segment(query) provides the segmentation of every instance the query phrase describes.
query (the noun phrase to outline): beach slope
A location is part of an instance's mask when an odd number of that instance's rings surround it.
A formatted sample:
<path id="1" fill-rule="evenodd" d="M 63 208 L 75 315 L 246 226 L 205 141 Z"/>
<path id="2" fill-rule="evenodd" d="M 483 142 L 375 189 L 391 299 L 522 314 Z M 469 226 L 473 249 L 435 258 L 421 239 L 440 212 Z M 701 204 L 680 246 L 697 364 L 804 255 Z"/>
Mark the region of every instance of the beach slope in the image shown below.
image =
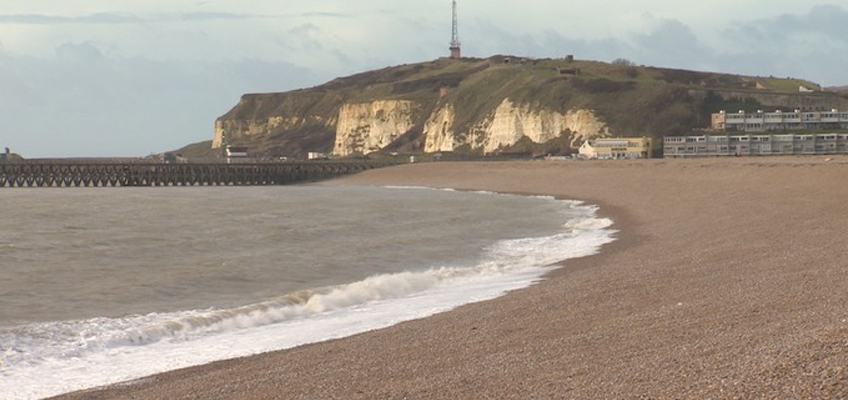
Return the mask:
<path id="1" fill-rule="evenodd" d="M 848 398 L 848 157 L 708 159 L 593 162 L 432 163 L 375 170 L 338 180 L 330 184 L 413 185 L 551 195 L 600 205 L 600 215 L 614 219 L 619 239 L 594 256 L 568 261 L 544 282 L 491 301 L 463 306 L 453 311 L 348 338 L 170 372 L 126 384 L 60 396 L 63 400 L 80 399 L 504 399 L 683 399 L 732 398 L 829 399 Z"/>

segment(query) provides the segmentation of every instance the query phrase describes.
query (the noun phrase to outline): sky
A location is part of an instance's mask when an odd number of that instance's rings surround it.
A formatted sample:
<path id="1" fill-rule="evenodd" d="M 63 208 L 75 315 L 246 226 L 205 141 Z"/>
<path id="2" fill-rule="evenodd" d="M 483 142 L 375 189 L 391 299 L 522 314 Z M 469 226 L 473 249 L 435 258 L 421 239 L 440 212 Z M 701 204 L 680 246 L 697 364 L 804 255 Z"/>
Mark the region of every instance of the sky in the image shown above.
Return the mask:
<path id="1" fill-rule="evenodd" d="M 228 111 L 244 93 L 276 92 L 314 86 L 340 76 L 395 65 L 425 61 L 447 55 L 451 32 L 451 5 L 449 0 L 400 1 L 396 0 L 144 0 L 11 0 L 0 3 L 0 145 L 26 157 L 76 157 L 143 156 L 175 149 L 187 144 L 212 139 L 214 120 Z M 768 76 L 804 78 L 826 86 L 848 85 L 848 7 L 844 1 L 792 0 L 715 0 L 708 2 L 657 0 L 596 0 L 592 1 L 528 0 L 519 1 L 459 0 L 459 32 L 464 55 L 478 57 L 505 54 L 540 58 L 573 55 L 579 59 L 610 61 L 621 57 L 642 65 Z"/>

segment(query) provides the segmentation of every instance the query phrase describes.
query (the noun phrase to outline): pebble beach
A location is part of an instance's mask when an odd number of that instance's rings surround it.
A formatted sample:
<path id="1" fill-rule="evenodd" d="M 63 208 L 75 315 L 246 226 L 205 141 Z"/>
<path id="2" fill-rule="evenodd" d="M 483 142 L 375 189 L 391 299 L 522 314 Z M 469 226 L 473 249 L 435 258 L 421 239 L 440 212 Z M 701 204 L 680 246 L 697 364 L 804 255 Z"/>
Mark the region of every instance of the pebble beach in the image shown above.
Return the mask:
<path id="1" fill-rule="evenodd" d="M 346 338 L 164 373 L 132 382 L 58 396 L 61 400 L 122 399 L 577 399 L 848 399 L 848 156 L 617 161 L 560 161 L 424 163 L 374 170 L 325 183 L 336 185 L 404 185 L 554 196 L 599 205 L 599 215 L 614 220 L 618 240 L 603 247 L 600 254 L 566 261 L 540 283 L 493 300 L 465 305 L 451 311 Z"/>

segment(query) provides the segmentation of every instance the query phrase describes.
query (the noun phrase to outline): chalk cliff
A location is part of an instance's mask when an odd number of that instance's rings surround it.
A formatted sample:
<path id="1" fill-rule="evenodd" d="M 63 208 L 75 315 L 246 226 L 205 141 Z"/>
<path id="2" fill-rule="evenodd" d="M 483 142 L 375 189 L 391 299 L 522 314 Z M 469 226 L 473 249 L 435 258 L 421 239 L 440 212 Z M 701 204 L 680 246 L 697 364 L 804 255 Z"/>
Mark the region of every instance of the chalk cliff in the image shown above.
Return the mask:
<path id="1" fill-rule="evenodd" d="M 483 139 L 483 151 L 489 153 L 512 146 L 525 136 L 535 143 L 543 143 L 557 138 L 563 135 L 571 135 L 571 142 L 577 146 L 585 139 L 592 138 L 605 134 L 607 129 L 606 125 L 597 118 L 591 110 L 570 110 L 563 113 L 558 111 L 546 109 L 532 109 L 529 104 L 516 105 L 506 98 L 498 107 L 490 120 L 483 121 L 479 126 Z"/>
<path id="2" fill-rule="evenodd" d="M 485 153 L 491 153 L 511 147 L 525 137 L 534 143 L 540 144 L 568 135 L 572 146 L 578 147 L 584 140 L 606 135 L 608 131 L 606 124 L 599 120 L 591 110 L 571 110 L 564 112 L 545 109 L 534 109 L 528 104 L 516 105 L 509 99 L 504 99 L 493 114 L 476 123 L 469 132 L 457 132 L 453 129 L 455 116 L 454 106 L 446 104 L 431 115 L 424 127 L 425 145 L 425 152 L 453 151 L 458 147 L 467 145 L 474 149 L 481 149 Z"/>
<path id="3" fill-rule="evenodd" d="M 348 156 L 354 154 L 367 154 L 379 151 L 387 147 L 413 127 L 414 123 L 414 116 L 417 106 L 415 102 L 402 100 L 381 100 L 372 102 L 364 103 L 344 104 L 339 111 L 333 155 Z"/>
<path id="4" fill-rule="evenodd" d="M 299 158 L 310 152 L 332 153 L 337 156 L 365 155 L 377 152 L 409 154 L 447 152 L 475 155 L 498 153 L 543 154 L 573 154 L 586 139 L 602 136 L 648 136 L 657 139 L 667 135 L 685 134 L 709 126 L 711 113 L 721 110 L 747 110 L 797 108 L 848 109 L 846 94 L 824 91 L 797 93 L 798 86 L 817 87 L 814 83 L 798 80 L 767 78 L 622 65 L 570 59 L 537 59 L 497 56 L 486 59 L 443 59 L 376 70 L 337 79 L 316 87 L 283 93 L 252 94 L 244 95 L 235 107 L 215 122 L 212 147 L 219 148 L 225 135 L 229 144 L 249 147 L 253 155 L 274 157 L 283 156 Z"/>
<path id="5" fill-rule="evenodd" d="M 215 122 L 212 148 L 220 148 L 224 136 L 230 145 L 248 146 L 252 155 L 272 157 L 286 156 L 300 158 L 310 151 L 329 153 L 332 149 L 332 143 L 334 139 L 339 107 L 342 101 L 338 93 L 319 90 L 299 90 L 284 93 L 250 94 L 244 95 L 236 106 Z"/>
<path id="6" fill-rule="evenodd" d="M 424 151 L 428 153 L 443 152 L 451 152 L 460 145 L 453 128 L 455 116 L 455 111 L 452 104 L 445 104 L 430 116 L 426 122 L 423 133 L 426 139 L 425 144 Z"/>
<path id="7" fill-rule="evenodd" d="M 247 139 L 252 136 L 264 136 L 272 134 L 279 131 L 291 131 L 311 125 L 323 126 L 331 129 L 336 123 L 335 119 L 326 119 L 322 116 L 313 115 L 303 119 L 296 116 L 291 117 L 275 116 L 260 120 L 220 120 L 216 121 L 215 132 L 212 145 L 216 148 L 220 147 L 225 136 L 230 140 L 246 138 Z"/>

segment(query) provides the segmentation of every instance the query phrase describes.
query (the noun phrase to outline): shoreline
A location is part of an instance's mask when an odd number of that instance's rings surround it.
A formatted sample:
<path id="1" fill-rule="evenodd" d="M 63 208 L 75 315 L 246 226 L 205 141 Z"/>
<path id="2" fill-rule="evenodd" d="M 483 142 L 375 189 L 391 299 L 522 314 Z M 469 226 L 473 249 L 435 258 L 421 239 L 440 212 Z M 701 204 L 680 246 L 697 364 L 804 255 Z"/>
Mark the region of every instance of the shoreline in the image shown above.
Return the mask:
<path id="1" fill-rule="evenodd" d="M 848 396 L 848 318 L 848 257 L 840 238 L 848 237 L 845 181 L 848 159 L 790 158 L 775 159 L 701 160 L 659 160 L 644 162 L 591 162 L 447 163 L 400 166 L 332 181 L 347 184 L 403 184 L 543 195 L 582 200 L 599 207 L 598 217 L 612 217 L 617 240 L 603 247 L 598 255 L 568 260 L 535 285 L 488 301 L 464 305 L 448 312 L 349 337 L 266 354 L 173 371 L 124 384 L 63 395 L 57 399 L 171 398 L 236 399 L 291 398 L 706 398 L 771 398 L 776 396 L 835 398 Z"/>
<path id="2" fill-rule="evenodd" d="M 553 273 L 564 267 L 566 262 L 594 256 L 600 253 L 602 249 L 618 240 L 619 230 L 613 227 L 615 223 L 610 216 L 601 216 L 597 205 L 577 200 L 556 196 L 541 196 L 531 193 L 458 190 L 451 188 L 416 186 L 380 186 L 389 189 L 412 189 L 462 192 L 474 195 L 485 194 L 503 196 L 526 197 L 542 197 L 549 200 L 567 204 L 569 208 L 588 209 L 579 211 L 582 215 L 576 219 L 587 217 L 594 220 L 611 219 L 602 225 L 611 224 L 602 228 L 575 228 L 575 232 L 607 232 L 605 243 L 594 244 L 594 254 L 584 255 L 572 255 L 567 258 L 559 260 L 555 257 L 550 257 L 553 261 L 544 262 L 530 268 L 536 271 L 532 280 L 526 282 L 523 286 L 506 289 L 494 297 L 484 294 L 476 293 L 473 298 L 447 309 L 426 315 L 413 317 L 403 317 L 391 325 L 371 328 L 367 330 L 339 337 L 304 343 L 289 347 L 248 355 L 209 361 L 202 364 L 190 365 L 122 381 L 116 382 L 49 396 L 47 399 L 58 398 L 69 395 L 73 395 L 104 391 L 129 387 L 149 381 L 159 376 L 186 369 L 197 368 L 212 364 L 245 358 L 249 358 L 293 349 L 298 347 L 307 346 L 343 339 L 377 330 L 388 329 L 399 324 L 429 318 L 434 315 L 450 312 L 457 308 L 476 303 L 494 300 L 514 292 L 519 292 L 535 285 L 547 279 Z M 328 185 L 323 182 L 316 182 L 316 186 L 337 186 L 338 182 Z M 551 234 L 550 238 L 567 232 L 562 231 Z M 519 275 L 527 275 L 527 269 L 521 269 Z M 367 187 L 367 185 L 347 185 L 343 184 L 340 186 L 358 186 Z M 531 236 L 522 239 L 529 239 L 537 237 Z"/>
<path id="3" fill-rule="evenodd" d="M 26 349 L 25 353 L 11 354 L 9 370 L 0 372 L 0 392 L 17 399 L 40 398 L 95 388 L 207 363 L 296 347 L 387 327 L 403 321 L 423 318 L 472 302 L 488 300 L 536 283 L 562 260 L 597 252 L 602 244 L 612 241 L 611 220 L 595 218 L 597 207 L 548 197 L 421 188 L 321 184 L 278 189 L 246 188 L 242 194 L 230 191 L 228 199 L 263 198 L 263 202 L 243 205 L 252 214 L 281 216 L 280 210 L 307 208 L 323 215 L 300 214 L 298 218 L 307 227 L 295 229 L 289 239 L 297 243 L 310 232 L 308 224 L 318 217 L 322 232 L 330 228 L 336 237 L 344 237 L 335 251 L 335 240 L 312 237 L 311 243 L 332 266 L 334 259 L 356 272 L 348 281 L 329 286 L 301 284 L 302 289 L 275 289 L 276 295 L 227 307 L 213 305 L 211 309 L 181 307 L 186 311 L 153 311 L 110 318 L 78 319 L 34 325 L 32 331 L 67 334 L 26 347 L 30 333 L 13 327 L 9 343 Z M 285 218 L 255 227 L 298 226 L 289 219 L 297 217 L 285 212 Z M 337 278 L 337 275 L 299 275 L 298 269 L 287 269 L 283 277 Z M 351 210 L 362 210 L 374 224 L 356 217 L 353 225 L 347 217 Z M 72 340 L 77 332 L 90 332 L 84 347 Z M 208 294 L 207 285 L 196 283 L 182 288 Z M 262 257 L 257 257 L 258 264 L 246 277 L 265 272 Z M 379 267 L 350 258 L 355 255 L 378 261 Z M 258 248 L 270 246 L 296 250 L 279 241 L 266 243 Z M 341 236 L 333 226 L 343 220 L 341 227 L 354 227 Z M 56 361 L 39 362 L 38 355 L 56 355 Z M 373 203 L 392 205 L 390 209 L 373 209 Z M 190 198 L 196 198 L 209 191 L 200 187 Z M 339 196 L 350 197 L 347 201 L 322 202 Z M 199 274 L 216 273 L 214 268 L 194 270 Z M 330 205 L 336 208 L 316 207 L 312 199 Z M 134 336 L 108 341 L 99 337 L 122 337 L 123 333 Z M 78 349 L 83 348 L 79 356 L 61 357 Z M 364 225 L 374 235 L 360 236 Z M 491 219 L 492 215 L 511 215 L 511 218 Z M 305 290 L 314 293 L 307 299 L 302 297 Z M 235 242 L 230 247 L 237 248 L 246 243 Z M 182 198 L 180 192 L 165 196 Z M 297 199 L 282 202 L 280 196 Z M 162 213 L 173 209 L 163 204 Z M 290 267 L 278 265 L 273 270 Z M 103 226 L 99 221 L 90 226 Z M 364 246 L 351 246 L 350 241 Z"/>

